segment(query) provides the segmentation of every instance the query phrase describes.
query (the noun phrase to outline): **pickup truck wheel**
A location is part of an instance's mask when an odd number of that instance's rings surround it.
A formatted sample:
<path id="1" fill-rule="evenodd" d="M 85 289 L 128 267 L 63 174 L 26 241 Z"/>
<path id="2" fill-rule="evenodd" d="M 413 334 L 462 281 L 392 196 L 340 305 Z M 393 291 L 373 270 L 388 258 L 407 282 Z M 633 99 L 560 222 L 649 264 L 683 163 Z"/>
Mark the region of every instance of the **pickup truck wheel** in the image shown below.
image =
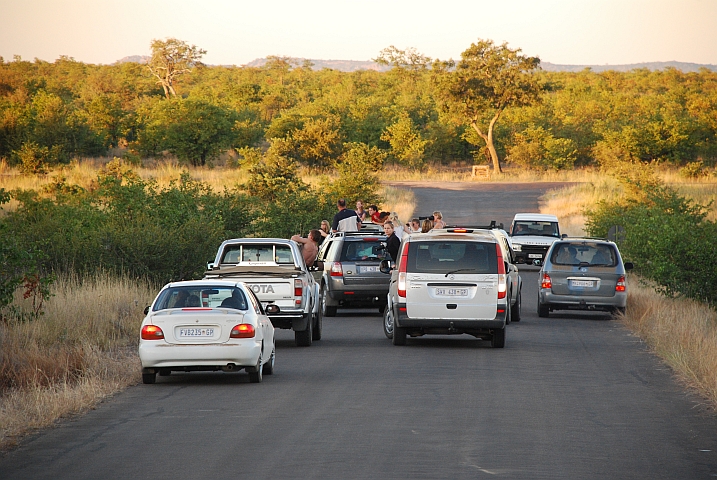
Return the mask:
<path id="1" fill-rule="evenodd" d="M 335 317 L 337 310 L 337 306 L 331 306 L 327 305 L 327 301 L 326 297 L 327 295 L 325 291 L 325 286 L 321 290 L 321 307 L 323 316 L 330 317 Z"/>
<path id="2" fill-rule="evenodd" d="M 249 371 L 249 377 L 250 383 L 261 383 L 263 379 L 263 369 L 262 360 L 260 355 L 257 365 L 255 368 L 256 371 Z"/>
<path id="3" fill-rule="evenodd" d="M 407 333 L 405 328 L 400 327 L 396 327 L 394 323 L 392 341 L 393 345 L 401 346 L 406 344 L 406 337 Z"/>
<path id="4" fill-rule="evenodd" d="M 142 373 L 142 378 L 143 384 L 154 384 L 156 381 L 156 373 Z"/>
<path id="5" fill-rule="evenodd" d="M 393 339 L 393 333 L 394 327 L 392 308 L 385 308 L 384 312 L 383 323 L 383 328 L 385 336 L 389 339 Z"/>
<path id="6" fill-rule="evenodd" d="M 322 334 L 322 328 L 323 318 L 322 309 L 319 307 L 317 313 L 314 319 L 315 323 L 312 334 L 312 340 L 316 341 L 321 340 Z"/>
<path id="7" fill-rule="evenodd" d="M 306 347 L 311 346 L 313 337 L 312 319 L 310 318 L 307 324 L 307 328 L 303 331 L 295 331 L 295 342 L 296 346 L 302 347 Z"/>
<path id="8" fill-rule="evenodd" d="M 520 322 L 521 318 L 521 300 L 522 296 L 520 290 L 516 299 L 516 300 L 515 304 L 511 307 L 511 321 L 514 322 Z"/>
<path id="9" fill-rule="evenodd" d="M 491 339 L 491 346 L 494 348 L 504 348 L 505 344 L 505 340 L 506 330 L 504 326 L 503 328 L 499 329 L 494 329 L 493 335 Z"/>
<path id="10" fill-rule="evenodd" d="M 545 317 L 543 318 L 549 317 L 549 306 L 538 302 L 538 316 L 541 317 Z"/>

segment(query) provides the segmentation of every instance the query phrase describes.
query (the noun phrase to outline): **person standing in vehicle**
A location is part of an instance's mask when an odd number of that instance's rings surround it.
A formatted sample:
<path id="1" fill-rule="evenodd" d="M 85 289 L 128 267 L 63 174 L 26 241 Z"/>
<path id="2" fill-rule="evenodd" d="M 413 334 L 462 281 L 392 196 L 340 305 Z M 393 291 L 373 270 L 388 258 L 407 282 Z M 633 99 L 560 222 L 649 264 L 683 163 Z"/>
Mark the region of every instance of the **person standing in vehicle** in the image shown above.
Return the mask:
<path id="1" fill-rule="evenodd" d="M 395 211 L 390 213 L 388 220 L 392 223 L 394 232 L 400 241 L 404 233 L 404 229 L 400 222 L 398 215 Z"/>
<path id="2" fill-rule="evenodd" d="M 336 232 L 340 231 L 345 232 L 352 232 L 359 231 L 360 227 L 360 219 L 354 210 L 348 209 L 346 207 L 346 200 L 342 198 L 337 201 L 338 213 L 334 215 L 332 225 L 332 231 Z"/>
<path id="3" fill-rule="evenodd" d="M 331 228 L 330 223 L 326 220 L 322 220 L 320 227 L 319 232 L 322 238 L 321 243 L 331 234 Z"/>
<path id="4" fill-rule="evenodd" d="M 393 222 L 387 220 L 384 224 L 384 231 L 387 236 L 386 245 L 386 249 L 391 257 L 394 263 L 396 263 L 400 245 L 400 241 L 395 233 Z"/>
<path id="5" fill-rule="evenodd" d="M 318 254 L 318 247 L 321 237 L 319 230 L 313 229 L 309 233 L 308 238 L 304 238 L 299 235 L 293 235 L 290 239 L 296 242 L 301 246 L 302 255 L 307 267 L 312 267 Z"/>
<path id="6" fill-rule="evenodd" d="M 368 215 L 366 211 L 363 207 L 363 203 L 361 199 L 356 202 L 356 210 L 355 210 L 357 215 L 362 222 L 365 221 Z"/>
<path id="7" fill-rule="evenodd" d="M 446 227 L 446 224 L 443 220 L 442 213 L 439 211 L 434 211 L 433 213 L 433 217 L 434 223 L 433 228 L 437 229 L 441 229 Z"/>

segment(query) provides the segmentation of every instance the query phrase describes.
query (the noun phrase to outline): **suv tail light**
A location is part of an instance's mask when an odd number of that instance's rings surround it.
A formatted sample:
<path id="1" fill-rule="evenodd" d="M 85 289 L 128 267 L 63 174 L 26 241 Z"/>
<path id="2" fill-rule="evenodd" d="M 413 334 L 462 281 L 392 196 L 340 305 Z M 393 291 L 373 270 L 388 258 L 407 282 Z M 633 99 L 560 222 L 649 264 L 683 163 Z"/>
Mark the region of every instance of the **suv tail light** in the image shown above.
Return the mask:
<path id="1" fill-rule="evenodd" d="M 255 329 L 253 325 L 249 324 L 238 324 L 231 329 L 230 338 L 253 338 L 255 335 Z"/>
<path id="2" fill-rule="evenodd" d="M 159 326 L 153 325 L 145 325 L 141 331 L 141 339 L 146 340 L 160 340 L 164 339 L 164 335 L 162 330 Z"/>
<path id="3" fill-rule="evenodd" d="M 507 292 L 507 280 L 506 276 L 505 263 L 502 254 L 501 246 L 497 243 L 495 243 L 498 266 L 498 299 L 506 298 Z"/>
<path id="4" fill-rule="evenodd" d="M 343 276 L 342 265 L 340 262 L 333 262 L 331 266 L 330 275 L 331 276 Z"/>
<path id="5" fill-rule="evenodd" d="M 552 287 L 552 282 L 550 276 L 547 274 L 545 272 L 542 276 L 541 283 L 541 288 L 544 289 L 551 289 Z"/>
<path id="6" fill-rule="evenodd" d="M 406 281 L 407 269 L 407 262 L 410 243 L 407 243 L 404 248 L 399 263 L 397 291 L 399 297 L 406 298 L 406 287 L 407 279 Z"/>
<path id="7" fill-rule="evenodd" d="M 626 281 L 625 276 L 620 276 L 617 281 L 615 291 L 618 292 L 625 292 L 626 290 Z"/>

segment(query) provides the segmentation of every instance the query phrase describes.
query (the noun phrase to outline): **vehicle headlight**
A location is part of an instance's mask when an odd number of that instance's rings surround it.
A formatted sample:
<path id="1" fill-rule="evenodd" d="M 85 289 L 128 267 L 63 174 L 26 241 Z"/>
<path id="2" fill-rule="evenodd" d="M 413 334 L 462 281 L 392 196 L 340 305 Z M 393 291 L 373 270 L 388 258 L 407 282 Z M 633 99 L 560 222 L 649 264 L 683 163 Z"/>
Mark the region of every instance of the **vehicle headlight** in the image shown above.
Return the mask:
<path id="1" fill-rule="evenodd" d="M 522 245 L 518 244 L 513 244 L 513 250 L 517 252 L 522 252 Z"/>

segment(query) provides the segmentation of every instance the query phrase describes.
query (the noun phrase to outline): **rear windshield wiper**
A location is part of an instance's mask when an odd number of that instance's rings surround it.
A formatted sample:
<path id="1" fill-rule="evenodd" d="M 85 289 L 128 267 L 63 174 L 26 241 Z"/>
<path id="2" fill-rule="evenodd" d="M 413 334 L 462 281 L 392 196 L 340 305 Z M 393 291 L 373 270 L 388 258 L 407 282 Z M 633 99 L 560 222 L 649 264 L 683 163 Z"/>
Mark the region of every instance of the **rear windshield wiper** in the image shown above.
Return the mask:
<path id="1" fill-rule="evenodd" d="M 461 268 L 463 269 L 459 269 L 447 272 L 445 275 L 445 277 L 447 277 L 451 274 L 453 274 L 464 271 L 474 271 L 477 269 L 473 268 Z"/>

